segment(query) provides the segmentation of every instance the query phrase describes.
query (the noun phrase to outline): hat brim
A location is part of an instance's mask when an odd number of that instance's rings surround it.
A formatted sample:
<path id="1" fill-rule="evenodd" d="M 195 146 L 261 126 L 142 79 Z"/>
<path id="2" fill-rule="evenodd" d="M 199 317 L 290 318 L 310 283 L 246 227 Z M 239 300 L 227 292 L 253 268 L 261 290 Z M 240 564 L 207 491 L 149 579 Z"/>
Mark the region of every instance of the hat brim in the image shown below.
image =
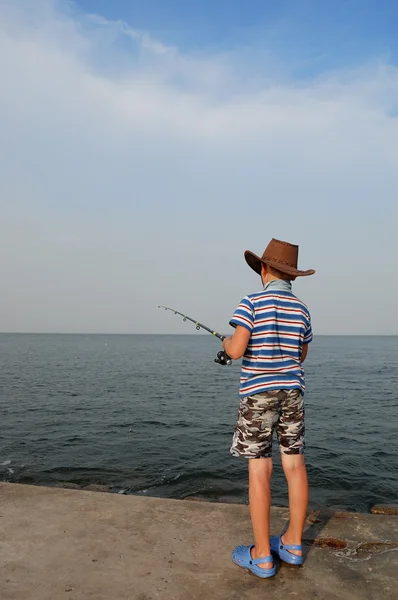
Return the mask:
<path id="1" fill-rule="evenodd" d="M 315 270 L 311 269 L 305 271 L 296 269 L 287 265 L 282 264 L 277 261 L 273 261 L 272 259 L 266 260 L 261 258 L 252 252 L 247 249 L 244 254 L 245 259 L 247 263 L 257 274 L 261 275 L 261 265 L 263 264 L 268 265 L 286 274 L 290 275 L 294 277 L 301 277 L 313 275 L 315 272 Z"/>

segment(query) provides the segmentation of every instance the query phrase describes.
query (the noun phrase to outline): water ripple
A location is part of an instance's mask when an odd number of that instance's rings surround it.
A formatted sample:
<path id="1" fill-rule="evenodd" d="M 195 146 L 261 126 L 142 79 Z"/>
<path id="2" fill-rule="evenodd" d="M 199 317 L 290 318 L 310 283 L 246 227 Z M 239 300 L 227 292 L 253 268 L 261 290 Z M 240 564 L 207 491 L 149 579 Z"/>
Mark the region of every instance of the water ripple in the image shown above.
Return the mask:
<path id="1" fill-rule="evenodd" d="M 0 408 L 2 428 L 0 434 L 0 480 L 40 484 L 68 483 L 109 485 L 116 491 L 172 497 L 200 496 L 212 500 L 223 499 L 247 502 L 247 461 L 231 458 L 229 448 L 238 407 L 239 364 L 224 369 L 212 362 L 219 347 L 211 336 L 84 336 L 10 335 L 0 334 L 0 349 L 2 357 Z M 395 502 L 397 496 L 398 440 L 396 433 L 398 411 L 396 358 L 398 354 L 398 337 L 382 338 L 315 338 L 308 357 L 306 408 L 307 442 L 306 457 L 311 487 L 311 504 L 315 507 L 329 505 L 365 511 L 372 503 Z M 286 487 L 276 446 L 272 489 L 274 503 L 287 504 Z"/>

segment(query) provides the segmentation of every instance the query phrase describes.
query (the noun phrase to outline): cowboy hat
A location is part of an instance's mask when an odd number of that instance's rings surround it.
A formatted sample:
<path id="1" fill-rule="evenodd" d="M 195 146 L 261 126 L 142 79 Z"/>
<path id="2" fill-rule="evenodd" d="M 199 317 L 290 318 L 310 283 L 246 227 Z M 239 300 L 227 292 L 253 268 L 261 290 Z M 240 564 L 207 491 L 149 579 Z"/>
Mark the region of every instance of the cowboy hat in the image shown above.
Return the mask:
<path id="1" fill-rule="evenodd" d="M 261 263 L 265 264 L 293 277 L 313 275 L 316 272 L 312 269 L 304 271 L 297 269 L 298 263 L 298 258 L 299 246 L 282 241 L 273 238 L 266 248 L 261 258 L 247 249 L 244 254 L 245 259 L 248 264 L 256 273 L 261 274 Z"/>

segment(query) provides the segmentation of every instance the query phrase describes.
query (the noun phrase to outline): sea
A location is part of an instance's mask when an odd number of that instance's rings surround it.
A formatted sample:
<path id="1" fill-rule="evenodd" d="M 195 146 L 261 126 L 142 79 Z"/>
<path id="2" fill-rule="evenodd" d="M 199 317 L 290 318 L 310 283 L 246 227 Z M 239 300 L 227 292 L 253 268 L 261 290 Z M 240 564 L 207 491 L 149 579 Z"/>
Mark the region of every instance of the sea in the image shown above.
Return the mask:
<path id="1" fill-rule="evenodd" d="M 224 367 L 213 361 L 221 344 L 212 335 L 199 334 L 185 335 L 86 335 L 0 334 L 0 481 L 40 485 L 76 484 L 83 486 L 94 484 L 106 486 L 116 493 L 173 498 L 193 497 L 211 501 L 246 503 L 248 494 L 246 460 L 232 457 L 229 451 L 239 403 L 240 361 Z M 398 336 L 374 337 L 349 337 L 315 336 L 306 363 L 306 457 L 311 491 L 309 504 L 313 508 L 331 507 L 365 512 L 375 503 L 396 503 L 398 494 Z M 274 442 L 273 504 L 287 506 L 287 492 L 277 446 Z"/>

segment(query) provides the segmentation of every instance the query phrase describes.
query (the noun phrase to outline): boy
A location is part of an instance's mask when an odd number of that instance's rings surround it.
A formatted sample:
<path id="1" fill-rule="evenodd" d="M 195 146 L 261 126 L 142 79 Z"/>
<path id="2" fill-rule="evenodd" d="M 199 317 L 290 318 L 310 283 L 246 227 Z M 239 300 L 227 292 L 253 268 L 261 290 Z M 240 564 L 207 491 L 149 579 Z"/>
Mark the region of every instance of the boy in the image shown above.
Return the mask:
<path id="1" fill-rule="evenodd" d="M 243 358 L 240 385 L 240 405 L 231 450 L 231 454 L 248 458 L 249 482 L 249 505 L 255 543 L 251 546 L 238 546 L 232 553 L 233 562 L 263 578 L 274 576 L 276 571 L 271 552 L 278 555 L 285 562 L 298 565 L 303 563 L 301 542 L 308 503 L 308 483 L 304 458 L 304 373 L 302 365 L 307 355 L 308 345 L 312 339 L 311 319 L 308 309 L 292 292 L 292 282 L 296 277 L 312 275 L 315 270 L 301 271 L 297 269 L 298 255 L 298 246 L 272 238 L 261 258 L 250 251 L 245 251 L 245 259 L 249 266 L 261 276 L 263 290 L 245 297 L 239 305 L 230 322 L 236 328 L 234 334 L 223 341 L 223 349 L 233 359 Z M 270 538 L 270 483 L 272 471 L 272 436 L 276 428 L 284 472 L 288 483 L 290 519 L 289 526 L 284 535 Z"/>

